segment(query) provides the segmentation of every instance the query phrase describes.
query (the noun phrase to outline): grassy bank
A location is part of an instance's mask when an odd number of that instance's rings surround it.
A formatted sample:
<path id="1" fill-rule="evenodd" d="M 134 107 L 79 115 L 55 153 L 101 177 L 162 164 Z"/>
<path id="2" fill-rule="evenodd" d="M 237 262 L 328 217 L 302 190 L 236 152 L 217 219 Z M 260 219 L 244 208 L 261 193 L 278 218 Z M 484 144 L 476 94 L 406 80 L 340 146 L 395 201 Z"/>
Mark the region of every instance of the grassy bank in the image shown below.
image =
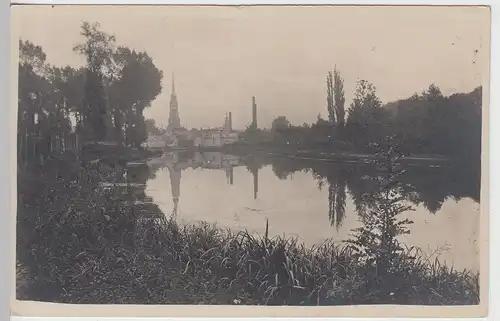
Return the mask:
<path id="1" fill-rule="evenodd" d="M 61 174 L 55 165 L 53 180 L 42 180 L 26 172 L 19 177 L 21 196 L 18 206 L 18 298 L 23 299 L 75 303 L 196 304 L 323 305 L 386 303 L 451 305 L 456 304 L 477 304 L 479 299 L 478 276 L 471 273 L 454 271 L 438 263 L 412 258 L 409 252 L 398 255 L 397 268 L 382 275 L 371 265 L 365 264 L 363 259 L 356 257 L 347 246 L 330 241 L 312 248 L 303 246 L 294 239 L 259 237 L 243 232 L 234 233 L 206 224 L 182 227 L 170 220 L 166 220 L 156 205 L 135 203 L 116 192 L 105 193 L 97 187 L 102 177 L 111 177 L 111 170 L 74 167 L 70 173 Z"/>

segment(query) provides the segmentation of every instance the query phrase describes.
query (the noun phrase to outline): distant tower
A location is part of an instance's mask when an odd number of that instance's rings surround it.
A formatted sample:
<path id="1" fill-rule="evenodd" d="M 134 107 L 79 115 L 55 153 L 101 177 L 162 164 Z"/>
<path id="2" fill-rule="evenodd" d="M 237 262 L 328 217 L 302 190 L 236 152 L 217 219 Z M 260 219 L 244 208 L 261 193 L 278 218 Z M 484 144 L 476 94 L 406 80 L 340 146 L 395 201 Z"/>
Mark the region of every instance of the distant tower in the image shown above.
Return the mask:
<path id="1" fill-rule="evenodd" d="M 255 96 L 253 96 L 252 99 L 252 128 L 257 129 L 257 106 L 255 100 Z"/>
<path id="2" fill-rule="evenodd" d="M 226 113 L 225 118 L 224 125 L 224 129 L 227 130 L 232 131 L 232 113 L 230 112 L 228 113 Z"/>
<path id="3" fill-rule="evenodd" d="M 172 214 L 173 217 L 177 217 L 178 208 L 179 202 L 180 192 L 181 170 L 179 169 L 172 168 L 168 167 L 170 179 L 171 187 L 171 192 L 174 206 Z"/>
<path id="4" fill-rule="evenodd" d="M 169 114 L 169 118 L 168 122 L 167 131 L 170 132 L 181 127 L 179 114 L 177 97 L 175 91 L 175 84 L 174 75 L 172 72 L 172 89 L 169 108 L 170 108 Z"/>

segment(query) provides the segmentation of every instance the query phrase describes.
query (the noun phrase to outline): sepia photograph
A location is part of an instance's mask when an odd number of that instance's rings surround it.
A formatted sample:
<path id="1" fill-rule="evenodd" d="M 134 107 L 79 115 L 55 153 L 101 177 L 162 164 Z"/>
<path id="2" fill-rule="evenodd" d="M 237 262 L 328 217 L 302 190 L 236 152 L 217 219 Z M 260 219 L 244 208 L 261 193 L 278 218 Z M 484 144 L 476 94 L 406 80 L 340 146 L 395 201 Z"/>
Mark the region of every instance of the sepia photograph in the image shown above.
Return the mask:
<path id="1" fill-rule="evenodd" d="M 483 6 L 153 6 L 21 5 L 12 7 L 17 99 L 13 111 L 17 133 L 15 199 L 15 297 L 17 301 L 87 305 L 114 305 L 338 306 L 386 305 L 417 306 L 487 306 L 487 213 L 484 209 L 484 141 L 483 128 L 489 82 L 490 10 Z"/>

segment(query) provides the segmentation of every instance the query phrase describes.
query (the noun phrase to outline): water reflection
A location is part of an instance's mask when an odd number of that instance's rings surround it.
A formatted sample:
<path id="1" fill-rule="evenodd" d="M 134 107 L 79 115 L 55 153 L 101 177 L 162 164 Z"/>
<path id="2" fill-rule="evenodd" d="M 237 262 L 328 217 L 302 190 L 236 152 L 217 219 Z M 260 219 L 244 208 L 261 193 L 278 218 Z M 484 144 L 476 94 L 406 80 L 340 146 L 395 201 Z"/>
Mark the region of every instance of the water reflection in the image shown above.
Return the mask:
<path id="1" fill-rule="evenodd" d="M 380 188 L 376 178 L 382 174 L 370 165 L 336 164 L 313 161 L 303 161 L 258 154 L 234 156 L 216 152 L 182 152 L 165 154 L 148 162 L 149 176 L 146 193 L 157 203 L 166 215 L 180 216 L 181 221 L 190 222 L 203 220 L 216 223 L 220 226 L 262 233 L 266 217 L 269 221 L 270 233 L 296 235 L 308 243 L 317 243 L 328 237 L 348 238 L 350 230 L 359 226 L 359 221 L 368 214 L 372 205 L 366 196 Z M 447 256 L 456 263 L 460 255 L 468 260 L 459 264 L 473 269 L 478 267 L 469 265 L 478 254 L 477 237 L 479 225 L 479 172 L 471 169 L 447 167 L 440 168 L 410 167 L 400 178 L 403 184 L 399 193 L 416 208 L 416 213 L 406 215 L 416 222 L 411 226 L 412 234 L 404 237 L 410 244 L 428 248 L 430 253 L 452 242 L 452 253 Z M 184 195 L 184 210 L 180 210 L 181 187 Z M 138 174 L 141 182 L 145 181 L 144 174 Z M 167 186 L 170 179 L 170 192 Z"/>
<path id="2" fill-rule="evenodd" d="M 177 215 L 179 203 L 180 193 L 180 192 L 181 170 L 176 170 L 169 167 L 168 169 L 169 173 L 171 186 L 172 196 L 174 207 L 172 212 L 172 216 L 176 217 Z"/>

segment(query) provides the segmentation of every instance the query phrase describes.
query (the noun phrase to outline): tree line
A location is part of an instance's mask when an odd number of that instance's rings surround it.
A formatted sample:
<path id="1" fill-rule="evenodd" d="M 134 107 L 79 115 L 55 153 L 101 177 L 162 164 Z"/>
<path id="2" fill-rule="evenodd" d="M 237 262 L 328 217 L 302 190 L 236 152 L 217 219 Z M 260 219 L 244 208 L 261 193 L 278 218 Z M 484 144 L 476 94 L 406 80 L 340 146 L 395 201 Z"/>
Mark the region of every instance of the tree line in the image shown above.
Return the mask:
<path id="1" fill-rule="evenodd" d="M 408 98 L 384 104 L 378 96 L 374 84 L 366 80 L 358 80 L 352 101 L 347 111 L 344 89 L 344 81 L 336 67 L 333 72 L 328 72 L 326 82 L 326 106 L 328 117 L 325 121 L 319 114 L 316 123 L 299 125 L 292 125 L 285 116 L 279 116 L 274 119 L 269 136 L 273 143 L 284 144 L 296 148 L 338 150 L 362 152 L 371 152 L 370 144 L 381 140 L 385 137 L 395 136 L 399 145 L 407 154 L 442 155 L 458 160 L 480 160 L 481 146 L 481 131 L 482 87 L 478 87 L 469 93 L 462 93 L 445 96 L 435 84 L 431 84 L 427 89 Z"/>
<path id="2" fill-rule="evenodd" d="M 145 52 L 139 52 L 125 46 L 116 45 L 116 37 L 101 30 L 99 23 L 84 22 L 81 26 L 82 42 L 75 45 L 72 50 L 85 58 L 85 65 L 79 68 L 68 66 L 59 67 L 48 64 L 46 55 L 43 48 L 27 40 L 19 40 L 18 134 L 18 152 L 21 159 L 37 159 L 55 150 L 65 150 L 78 139 L 81 142 L 95 142 L 112 141 L 122 146 L 139 147 L 147 137 L 147 125 L 143 113 L 162 90 L 161 83 L 164 74 L 155 65 L 151 57 Z"/>

